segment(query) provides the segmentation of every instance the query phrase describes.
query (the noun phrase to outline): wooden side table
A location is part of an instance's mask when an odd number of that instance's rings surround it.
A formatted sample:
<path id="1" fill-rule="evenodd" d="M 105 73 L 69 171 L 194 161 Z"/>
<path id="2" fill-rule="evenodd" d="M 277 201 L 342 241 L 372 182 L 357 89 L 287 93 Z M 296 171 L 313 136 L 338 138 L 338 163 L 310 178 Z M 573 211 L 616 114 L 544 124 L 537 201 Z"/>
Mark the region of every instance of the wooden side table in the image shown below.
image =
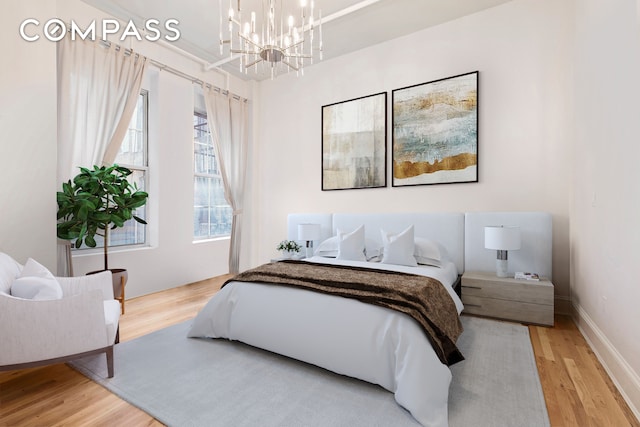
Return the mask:
<path id="1" fill-rule="evenodd" d="M 113 287 L 114 294 L 114 298 L 120 302 L 121 306 L 121 314 L 125 314 L 125 287 L 127 283 L 128 279 L 128 271 L 125 269 L 111 269 L 112 273 Z"/>
<path id="2" fill-rule="evenodd" d="M 540 281 L 498 277 L 492 272 L 465 272 L 462 277 L 462 299 L 464 306 L 464 313 L 534 324 L 553 326 L 554 322 L 554 285 L 549 281 L 541 278 Z"/>
<path id="3" fill-rule="evenodd" d="M 125 314 L 125 287 L 128 280 L 128 271 L 125 269 L 109 269 L 112 273 L 112 285 L 113 287 L 114 299 L 118 300 L 121 304 L 121 314 Z M 106 270 L 98 270 L 85 273 L 88 275 L 99 273 Z"/>
<path id="4" fill-rule="evenodd" d="M 125 314 L 125 293 L 126 277 L 121 275 L 120 279 L 121 283 L 120 284 L 120 294 L 119 296 L 115 296 L 115 299 L 118 300 L 121 304 L 121 314 Z"/>

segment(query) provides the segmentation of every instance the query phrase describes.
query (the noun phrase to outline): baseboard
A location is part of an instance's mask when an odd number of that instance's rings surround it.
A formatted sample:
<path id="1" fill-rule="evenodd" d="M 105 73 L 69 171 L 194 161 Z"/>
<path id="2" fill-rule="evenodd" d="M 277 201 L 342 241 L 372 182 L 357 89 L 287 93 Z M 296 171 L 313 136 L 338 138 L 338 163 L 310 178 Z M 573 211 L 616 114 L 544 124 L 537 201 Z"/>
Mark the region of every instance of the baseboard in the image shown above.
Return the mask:
<path id="1" fill-rule="evenodd" d="M 613 382 L 637 419 L 640 421 L 640 377 L 631 367 L 581 306 L 574 303 L 572 306 L 572 316 L 578 328 Z"/>
<path id="2" fill-rule="evenodd" d="M 555 296 L 554 301 L 554 313 L 557 314 L 568 315 L 572 315 L 572 311 L 571 300 L 569 297 L 563 296 Z"/>

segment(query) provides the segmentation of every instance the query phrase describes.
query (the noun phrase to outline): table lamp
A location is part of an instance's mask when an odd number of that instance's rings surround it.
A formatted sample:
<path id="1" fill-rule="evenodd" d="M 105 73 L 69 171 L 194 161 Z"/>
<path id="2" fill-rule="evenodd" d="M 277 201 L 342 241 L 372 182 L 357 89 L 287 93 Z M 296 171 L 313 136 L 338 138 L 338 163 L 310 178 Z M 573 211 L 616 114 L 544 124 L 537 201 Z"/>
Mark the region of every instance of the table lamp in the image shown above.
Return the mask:
<path id="1" fill-rule="evenodd" d="M 313 256 L 313 240 L 319 240 L 320 238 L 321 229 L 320 224 L 298 224 L 298 239 L 301 240 L 306 241 L 306 257 Z"/>
<path id="2" fill-rule="evenodd" d="M 508 250 L 518 250 L 521 246 L 521 242 L 520 227 L 516 226 L 485 226 L 485 248 L 490 249 L 497 250 L 496 273 L 498 277 L 508 277 Z"/>

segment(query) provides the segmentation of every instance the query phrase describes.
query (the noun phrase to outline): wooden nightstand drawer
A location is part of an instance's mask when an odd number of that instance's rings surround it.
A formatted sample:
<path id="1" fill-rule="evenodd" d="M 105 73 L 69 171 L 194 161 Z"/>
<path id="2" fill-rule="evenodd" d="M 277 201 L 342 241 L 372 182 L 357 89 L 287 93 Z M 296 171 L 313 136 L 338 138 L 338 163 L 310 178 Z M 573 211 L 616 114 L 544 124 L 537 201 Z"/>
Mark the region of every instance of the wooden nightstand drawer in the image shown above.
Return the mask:
<path id="1" fill-rule="evenodd" d="M 520 280 L 515 283 L 513 278 L 510 282 L 495 282 L 487 280 L 469 279 L 463 278 L 462 285 L 464 289 L 464 294 L 488 298 L 495 298 L 513 301 L 521 301 L 531 303 L 549 305 L 553 305 L 554 296 L 553 289 L 553 285 L 546 281 L 537 282 Z"/>
<path id="2" fill-rule="evenodd" d="M 512 278 L 498 278 L 494 273 L 478 272 L 465 272 L 462 278 L 462 300 L 465 307 L 464 312 L 467 313 L 523 322 L 549 325 L 553 325 L 554 305 L 554 288 L 552 283 L 547 280 L 534 281 L 520 280 Z"/>
<path id="3" fill-rule="evenodd" d="M 553 325 L 554 321 L 553 316 L 553 306 L 542 306 L 538 304 L 498 299 L 477 297 L 464 295 L 463 289 L 463 301 L 465 313 L 511 320 L 515 320 L 521 322 L 548 325 Z"/>

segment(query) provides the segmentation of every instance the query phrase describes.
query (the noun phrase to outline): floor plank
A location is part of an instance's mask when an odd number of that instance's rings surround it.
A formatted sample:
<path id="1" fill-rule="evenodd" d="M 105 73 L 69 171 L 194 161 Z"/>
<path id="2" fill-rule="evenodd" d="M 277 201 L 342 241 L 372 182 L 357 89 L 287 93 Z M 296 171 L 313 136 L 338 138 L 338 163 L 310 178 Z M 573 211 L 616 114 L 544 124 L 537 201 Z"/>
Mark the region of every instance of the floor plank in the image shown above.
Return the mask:
<path id="1" fill-rule="evenodd" d="M 530 334 L 545 398 L 552 426 L 640 427 L 640 423 L 635 417 L 608 376 L 572 320 L 567 316 L 556 316 L 554 327 L 529 326 Z"/>
<path id="2" fill-rule="evenodd" d="M 557 316 L 554 328 L 529 326 L 531 340 L 552 426 L 591 426 L 640 427 L 639 423 L 622 398 L 571 319 L 564 316 Z M 73 426 L 80 425 L 103 426 L 161 426 L 159 422 L 63 364 L 18 371 L 0 372 L 0 426 Z M 127 341 L 194 317 L 229 276 L 222 276 L 216 278 L 145 296 L 128 300 L 120 324 L 120 341 Z"/>

